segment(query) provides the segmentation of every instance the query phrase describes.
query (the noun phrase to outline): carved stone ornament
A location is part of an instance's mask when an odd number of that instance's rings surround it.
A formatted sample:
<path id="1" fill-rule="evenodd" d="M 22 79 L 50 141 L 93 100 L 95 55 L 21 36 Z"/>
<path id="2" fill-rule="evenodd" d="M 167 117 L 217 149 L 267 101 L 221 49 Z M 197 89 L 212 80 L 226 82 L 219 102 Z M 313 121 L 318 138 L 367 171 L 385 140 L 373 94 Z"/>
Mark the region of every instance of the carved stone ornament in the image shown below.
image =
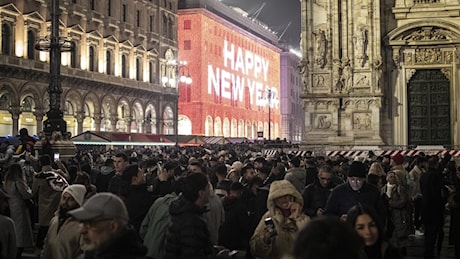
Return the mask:
<path id="1" fill-rule="evenodd" d="M 431 41 L 448 40 L 452 34 L 448 31 L 440 28 L 428 27 L 423 27 L 414 31 L 404 38 L 405 40 L 412 41 Z"/>
<path id="2" fill-rule="evenodd" d="M 419 49 L 415 49 L 415 64 L 425 65 L 430 64 L 442 64 L 442 54 L 440 49 L 438 48 L 423 48 Z"/>
<path id="3" fill-rule="evenodd" d="M 371 113 L 353 113 L 353 129 L 360 130 L 371 130 L 372 128 L 372 118 Z"/>
<path id="4" fill-rule="evenodd" d="M 414 74 L 415 74 L 416 70 L 417 69 L 406 69 L 406 83 L 408 84 Z"/>
<path id="5" fill-rule="evenodd" d="M 441 71 L 446 77 L 448 79 L 451 81 L 452 81 L 452 73 L 451 69 L 447 68 L 442 68 Z"/>
<path id="6" fill-rule="evenodd" d="M 330 129 L 332 124 L 331 120 L 332 116 L 329 114 L 314 114 L 315 121 L 314 124 L 314 128 L 319 129 Z"/>

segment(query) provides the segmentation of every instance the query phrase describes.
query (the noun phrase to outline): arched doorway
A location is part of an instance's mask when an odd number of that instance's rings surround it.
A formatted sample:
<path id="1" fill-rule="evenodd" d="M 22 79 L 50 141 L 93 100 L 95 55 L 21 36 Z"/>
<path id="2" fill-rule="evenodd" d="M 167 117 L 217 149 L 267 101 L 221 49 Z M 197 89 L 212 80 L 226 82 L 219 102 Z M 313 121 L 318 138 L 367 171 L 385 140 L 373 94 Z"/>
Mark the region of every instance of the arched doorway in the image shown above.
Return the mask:
<path id="1" fill-rule="evenodd" d="M 429 69 L 425 70 L 417 70 L 409 82 L 407 90 L 408 104 L 408 145 L 452 145 L 450 126 L 451 126 L 450 91 L 450 82 L 442 72 L 438 69 Z"/>

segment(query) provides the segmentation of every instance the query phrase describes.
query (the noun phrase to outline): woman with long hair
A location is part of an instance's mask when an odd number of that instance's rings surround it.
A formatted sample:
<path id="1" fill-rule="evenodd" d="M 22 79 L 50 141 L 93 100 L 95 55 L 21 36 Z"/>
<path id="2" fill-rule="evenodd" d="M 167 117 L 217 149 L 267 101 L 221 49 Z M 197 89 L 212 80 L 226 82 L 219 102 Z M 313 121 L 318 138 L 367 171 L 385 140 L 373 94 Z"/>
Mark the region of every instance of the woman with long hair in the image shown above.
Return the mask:
<path id="1" fill-rule="evenodd" d="M 363 239 L 364 243 L 364 249 L 368 259 L 389 259 L 402 258 L 399 250 L 384 239 L 383 227 L 379 218 L 375 210 L 367 205 L 358 204 L 352 207 L 347 214 L 347 221 Z"/>
<path id="2" fill-rule="evenodd" d="M 33 237 L 31 220 L 30 216 L 30 212 L 25 200 L 28 200 L 32 198 L 32 192 L 30 188 L 27 184 L 25 175 L 22 168 L 19 164 L 15 163 L 9 167 L 5 177 L 5 191 L 10 197 L 8 201 L 9 204 L 10 214 L 15 223 L 16 236 L 16 245 L 18 249 L 17 253 L 17 257 L 20 258 L 24 249 L 27 248 L 33 247 Z"/>

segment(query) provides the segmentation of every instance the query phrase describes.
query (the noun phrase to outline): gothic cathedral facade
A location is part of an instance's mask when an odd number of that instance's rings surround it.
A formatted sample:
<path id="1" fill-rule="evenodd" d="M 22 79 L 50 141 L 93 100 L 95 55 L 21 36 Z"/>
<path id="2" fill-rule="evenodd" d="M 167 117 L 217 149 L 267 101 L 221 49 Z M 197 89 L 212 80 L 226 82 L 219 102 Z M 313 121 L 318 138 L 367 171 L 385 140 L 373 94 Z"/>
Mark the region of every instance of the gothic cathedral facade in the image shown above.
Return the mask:
<path id="1" fill-rule="evenodd" d="M 460 1 L 456 0 L 302 0 L 301 50 L 304 58 L 298 63 L 304 86 L 302 97 L 304 103 L 306 132 L 302 144 L 306 147 L 325 145 L 331 148 L 358 146 L 400 146 L 408 148 L 420 146 L 443 146 L 448 149 L 452 149 L 460 144 L 460 131 L 458 126 L 460 118 L 460 106 L 455 105 L 460 98 L 459 62 L 460 58 Z"/>

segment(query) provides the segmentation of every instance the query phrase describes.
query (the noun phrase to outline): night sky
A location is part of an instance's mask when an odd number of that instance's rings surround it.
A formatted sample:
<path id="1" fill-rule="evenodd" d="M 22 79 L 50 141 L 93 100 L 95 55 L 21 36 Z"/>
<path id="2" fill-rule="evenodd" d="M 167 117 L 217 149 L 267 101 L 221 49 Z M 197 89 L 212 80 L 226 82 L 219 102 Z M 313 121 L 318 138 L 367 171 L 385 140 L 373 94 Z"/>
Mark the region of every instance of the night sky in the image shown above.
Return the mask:
<path id="1" fill-rule="evenodd" d="M 221 0 L 222 3 L 233 6 L 239 7 L 249 13 L 249 15 L 254 14 L 263 4 L 265 1 L 265 5 L 262 9 L 257 17 L 257 19 L 269 26 L 274 31 L 278 32 L 278 36 L 280 36 L 291 21 L 291 23 L 281 39 L 289 43 L 294 47 L 299 48 L 300 42 L 300 27 L 301 13 L 300 0 Z"/>

